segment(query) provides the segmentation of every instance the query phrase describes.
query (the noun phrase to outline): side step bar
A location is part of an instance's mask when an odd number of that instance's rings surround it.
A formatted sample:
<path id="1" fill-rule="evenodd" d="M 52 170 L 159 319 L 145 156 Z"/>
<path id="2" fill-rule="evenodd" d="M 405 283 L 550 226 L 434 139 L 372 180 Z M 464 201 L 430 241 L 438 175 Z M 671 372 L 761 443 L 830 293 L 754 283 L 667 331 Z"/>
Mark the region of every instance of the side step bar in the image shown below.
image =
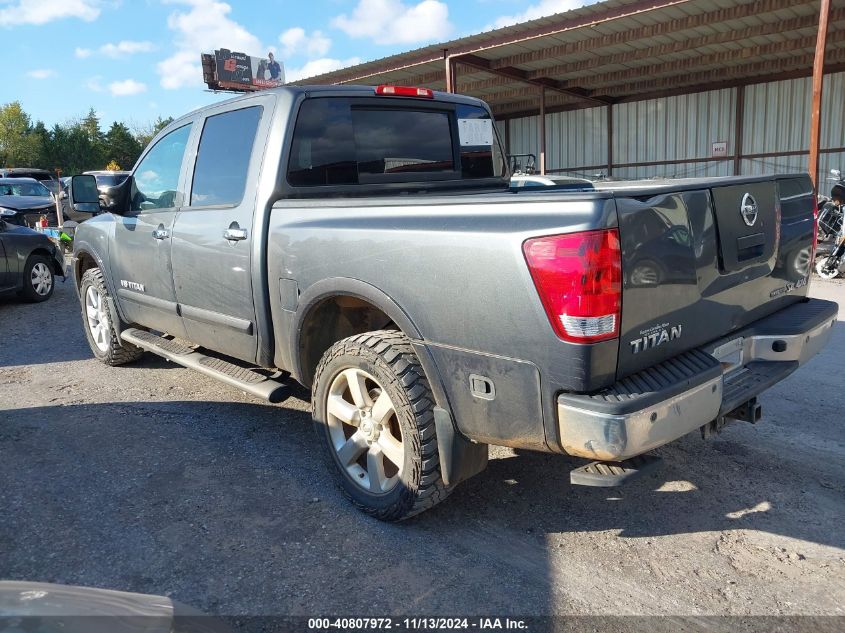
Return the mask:
<path id="1" fill-rule="evenodd" d="M 620 486 L 654 470 L 662 461 L 660 457 L 655 455 L 645 454 L 620 462 L 603 462 L 595 461 L 570 471 L 570 484 L 597 487 L 611 487 Z"/>
<path id="2" fill-rule="evenodd" d="M 121 332 L 121 339 L 173 362 L 199 372 L 272 403 L 282 402 L 290 396 L 290 387 L 266 376 L 258 371 L 240 366 L 225 360 L 205 355 L 186 345 L 175 340 L 169 339 L 139 329 L 131 328 Z"/>

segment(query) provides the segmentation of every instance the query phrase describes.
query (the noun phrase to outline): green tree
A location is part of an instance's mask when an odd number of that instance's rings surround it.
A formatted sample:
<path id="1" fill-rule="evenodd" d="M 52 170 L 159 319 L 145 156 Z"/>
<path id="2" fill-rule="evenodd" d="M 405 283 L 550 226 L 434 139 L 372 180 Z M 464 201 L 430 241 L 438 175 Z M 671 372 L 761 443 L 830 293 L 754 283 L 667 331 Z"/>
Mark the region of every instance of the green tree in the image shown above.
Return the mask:
<path id="1" fill-rule="evenodd" d="M 131 169 L 143 149 L 139 141 L 131 133 L 128 127 L 124 123 L 114 122 L 106 134 L 105 137 L 104 160 L 110 162 L 116 162 L 125 169 Z"/>
<path id="2" fill-rule="evenodd" d="M 20 102 L 15 101 L 0 107 L 0 164 L 9 167 L 30 167 L 37 163 L 40 157 L 41 150 L 39 137 L 33 134 L 30 117 L 22 108 Z"/>
<path id="3" fill-rule="evenodd" d="M 132 130 L 123 122 L 114 122 L 106 133 L 102 131 L 96 111 L 92 108 L 82 118 L 55 125 L 49 129 L 40 120 L 33 125 L 30 117 L 23 109 L 20 102 L 16 101 L 0 106 L 0 167 L 37 167 L 52 170 L 59 167 L 65 175 L 73 175 L 84 171 L 101 169 L 108 163 L 114 162 L 128 169 L 132 167 L 143 149 L 159 131 L 171 123 L 173 119 L 159 117 L 154 121 Z"/>
<path id="4" fill-rule="evenodd" d="M 38 148 L 38 154 L 33 166 L 52 170 L 60 165 L 53 164 L 52 159 L 52 141 L 51 134 L 42 121 L 38 121 L 32 129 L 31 134 L 37 138 Z"/>
<path id="5" fill-rule="evenodd" d="M 144 148 L 148 145 L 158 132 L 163 129 L 173 121 L 173 117 L 162 118 L 160 115 L 156 120 L 150 124 L 135 129 L 135 136 L 142 148 Z"/>
<path id="6" fill-rule="evenodd" d="M 88 114 L 80 121 L 76 124 L 78 128 L 87 139 L 87 145 L 89 153 L 85 160 L 85 164 L 90 165 L 87 170 L 100 169 L 106 161 L 105 156 L 106 152 L 105 137 L 100 127 L 100 122 L 98 117 L 94 108 L 90 108 Z"/>

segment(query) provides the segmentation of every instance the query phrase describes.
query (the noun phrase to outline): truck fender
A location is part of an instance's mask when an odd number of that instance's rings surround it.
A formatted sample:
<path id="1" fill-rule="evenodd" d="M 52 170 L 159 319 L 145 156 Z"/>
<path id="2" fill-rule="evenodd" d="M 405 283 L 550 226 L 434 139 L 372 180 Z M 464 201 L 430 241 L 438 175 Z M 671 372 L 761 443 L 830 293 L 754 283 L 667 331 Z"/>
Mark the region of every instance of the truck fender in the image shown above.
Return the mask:
<path id="1" fill-rule="evenodd" d="M 294 376 L 303 376 L 299 351 L 302 329 L 311 311 L 324 300 L 338 296 L 351 296 L 368 302 L 386 314 L 411 341 L 424 370 L 436 402 L 435 418 L 442 475 L 447 485 L 453 485 L 483 470 L 487 462 L 487 445 L 474 443 L 461 434 L 455 425 L 451 407 L 439 371 L 422 338 L 419 330 L 404 310 L 387 294 L 371 284 L 353 278 L 328 278 L 311 285 L 300 296 L 291 333 L 291 358 Z"/>
<path id="2" fill-rule="evenodd" d="M 82 277 L 79 269 L 80 261 L 79 254 L 82 253 L 94 259 L 98 268 L 103 272 L 103 278 L 109 293 L 108 302 L 114 314 L 118 315 L 120 323 L 113 324 L 119 336 L 122 325 L 125 321 L 125 318 L 116 299 L 117 295 L 115 287 L 109 271 L 106 267 L 104 260 L 97 249 L 93 247 L 90 243 L 84 241 L 74 243 L 74 251 L 71 263 L 71 272 L 76 289 L 78 294 L 80 290 L 78 280 Z"/>
<path id="3" fill-rule="evenodd" d="M 421 334 L 413 322 L 394 300 L 381 290 L 372 285 L 356 279 L 335 277 L 321 280 L 308 287 L 299 297 L 290 332 L 290 349 L 292 372 L 295 377 L 302 378 L 304 373 L 299 352 L 303 328 L 313 309 L 326 299 L 341 296 L 350 296 L 368 302 L 386 314 L 411 341 L 421 340 Z"/>

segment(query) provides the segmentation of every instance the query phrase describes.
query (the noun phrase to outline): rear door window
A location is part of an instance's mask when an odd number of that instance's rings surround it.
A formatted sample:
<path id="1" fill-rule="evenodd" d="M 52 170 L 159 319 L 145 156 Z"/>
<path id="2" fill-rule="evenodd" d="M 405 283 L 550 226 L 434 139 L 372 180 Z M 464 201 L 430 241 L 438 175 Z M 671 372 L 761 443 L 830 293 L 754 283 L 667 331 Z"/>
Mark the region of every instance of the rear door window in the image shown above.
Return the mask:
<path id="1" fill-rule="evenodd" d="M 204 126 L 196 160 L 190 202 L 190 206 L 212 206 L 235 205 L 240 204 L 245 191 L 250 159 L 262 111 L 261 105 L 222 113 L 208 117 Z"/>
<path id="2" fill-rule="evenodd" d="M 492 121 L 486 111 L 480 107 L 463 105 L 441 107 L 422 103 L 416 108 L 405 105 L 398 107 L 368 99 L 327 98 L 308 99 L 303 102 L 296 121 L 288 170 L 288 181 L 292 186 L 303 187 L 471 178 L 501 177 L 504 172 L 504 164 L 495 134 L 478 136 L 479 145 L 467 145 L 459 140 L 459 119 L 486 119 L 492 130 Z"/>

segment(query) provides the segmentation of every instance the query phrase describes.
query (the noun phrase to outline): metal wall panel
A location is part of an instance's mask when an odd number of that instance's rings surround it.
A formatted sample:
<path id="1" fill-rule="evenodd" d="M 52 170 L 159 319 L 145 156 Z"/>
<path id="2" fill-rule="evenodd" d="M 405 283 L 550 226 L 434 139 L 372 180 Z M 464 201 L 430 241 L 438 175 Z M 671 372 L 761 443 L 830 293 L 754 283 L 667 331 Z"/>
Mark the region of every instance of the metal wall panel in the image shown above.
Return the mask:
<path id="1" fill-rule="evenodd" d="M 821 148 L 840 148 L 845 147 L 845 72 L 825 76 L 823 92 L 821 143 Z M 807 146 L 810 140 L 806 140 Z"/>
<path id="2" fill-rule="evenodd" d="M 821 193 L 829 193 L 830 189 L 835 182 L 831 177 L 830 172 L 833 168 L 845 173 L 845 152 L 835 152 L 837 153 L 822 154 L 820 160 L 820 173 L 818 182 L 819 186 L 818 188 Z"/>
<path id="3" fill-rule="evenodd" d="M 743 122 L 743 154 L 752 154 L 803 150 L 807 150 L 809 141 L 809 129 L 812 93 L 812 78 L 804 78 L 746 86 L 745 91 L 745 104 Z"/>
<path id="4" fill-rule="evenodd" d="M 547 152 L 546 165 L 549 170 L 574 167 L 602 166 L 607 164 L 607 107 L 599 107 L 551 114 L 547 116 L 546 135 Z M 584 171 L 583 175 L 590 177 L 598 171 L 606 172 L 606 168 Z M 573 171 L 571 175 L 579 175 Z"/>
<path id="5" fill-rule="evenodd" d="M 539 166 L 539 132 L 538 128 L 539 124 L 539 116 L 534 116 L 514 119 L 509 121 L 510 131 L 510 154 L 534 154 L 537 158 Z"/>
<path id="6" fill-rule="evenodd" d="M 728 141 L 728 152 L 732 152 L 734 125 L 736 92 L 733 88 L 715 91 L 677 96 L 614 105 L 614 163 L 622 164 L 629 163 L 679 160 L 687 158 L 705 158 L 711 156 L 713 142 Z"/>
<path id="7" fill-rule="evenodd" d="M 720 177 L 733 175 L 733 161 L 711 161 L 707 162 L 672 164 L 632 167 L 614 167 L 613 174 L 614 179 L 631 180 L 662 178 Z"/>
<path id="8" fill-rule="evenodd" d="M 671 161 L 711 157 L 713 142 L 727 141 L 727 152 L 730 157 L 736 152 L 735 133 L 736 89 L 719 90 L 615 105 L 613 145 L 614 178 L 631 178 L 725 176 L 733 174 L 733 161 L 722 161 L 625 167 L 617 166 L 628 163 Z M 746 86 L 743 122 L 743 155 L 797 151 L 807 152 L 809 141 L 810 109 L 812 82 L 810 77 Z M 551 170 L 607 164 L 606 108 L 600 107 L 547 115 L 547 168 Z M 845 72 L 825 76 L 822 118 L 822 148 L 845 148 Z M 801 172 L 807 169 L 807 154 L 797 156 L 743 159 L 740 164 L 740 174 L 753 175 L 780 172 Z M 511 153 L 538 153 L 538 116 L 509 120 Z M 822 154 L 820 162 L 820 182 L 825 182 L 830 168 L 845 168 L 845 154 Z"/>
<path id="9" fill-rule="evenodd" d="M 808 77 L 755 85 L 746 87 L 746 97 L 743 128 L 743 154 L 750 154 L 808 150 L 812 94 L 812 79 Z M 821 148 L 845 147 L 845 127 L 843 123 L 843 105 L 845 101 L 845 73 L 825 75 L 822 110 Z"/>

